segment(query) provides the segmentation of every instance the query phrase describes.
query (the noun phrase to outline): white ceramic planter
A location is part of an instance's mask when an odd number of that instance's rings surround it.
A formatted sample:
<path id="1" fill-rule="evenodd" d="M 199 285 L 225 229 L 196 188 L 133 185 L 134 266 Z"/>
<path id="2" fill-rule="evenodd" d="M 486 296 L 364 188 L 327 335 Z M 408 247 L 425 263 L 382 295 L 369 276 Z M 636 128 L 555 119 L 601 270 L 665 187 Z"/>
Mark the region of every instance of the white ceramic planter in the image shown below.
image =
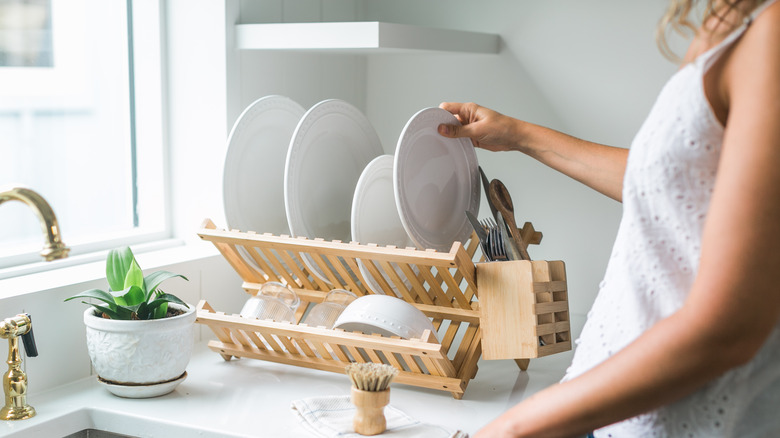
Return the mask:
<path id="1" fill-rule="evenodd" d="M 88 350 L 94 369 L 109 391 L 117 395 L 136 398 L 158 396 L 172 391 L 184 378 L 184 374 L 192 352 L 194 337 L 194 323 L 196 316 L 194 307 L 190 306 L 184 314 L 169 318 L 141 321 L 128 321 L 107 319 L 96 316 L 93 308 L 87 309 L 84 314 Z"/>

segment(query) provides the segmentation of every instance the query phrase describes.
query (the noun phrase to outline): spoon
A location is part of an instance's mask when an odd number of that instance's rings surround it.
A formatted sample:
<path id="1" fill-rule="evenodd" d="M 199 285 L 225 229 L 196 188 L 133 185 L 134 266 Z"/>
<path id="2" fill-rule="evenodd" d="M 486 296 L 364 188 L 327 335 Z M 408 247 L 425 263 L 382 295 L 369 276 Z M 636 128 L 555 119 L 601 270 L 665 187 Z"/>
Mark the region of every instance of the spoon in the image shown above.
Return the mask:
<path id="1" fill-rule="evenodd" d="M 531 260 L 526 248 L 525 244 L 521 237 L 515 220 L 513 204 L 510 194 L 504 184 L 500 180 L 494 179 L 490 182 L 489 189 L 489 197 L 500 213 L 506 223 L 512 238 L 518 249 L 523 260 Z"/>

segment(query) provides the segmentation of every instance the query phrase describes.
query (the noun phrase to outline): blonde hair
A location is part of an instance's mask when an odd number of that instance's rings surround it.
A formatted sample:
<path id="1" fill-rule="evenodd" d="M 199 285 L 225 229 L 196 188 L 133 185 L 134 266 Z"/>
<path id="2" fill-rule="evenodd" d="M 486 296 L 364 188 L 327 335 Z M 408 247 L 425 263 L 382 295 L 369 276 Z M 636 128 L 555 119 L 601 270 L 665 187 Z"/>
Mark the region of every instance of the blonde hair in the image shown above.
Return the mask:
<path id="1" fill-rule="evenodd" d="M 714 19 L 720 22 L 726 22 L 726 17 L 730 14 L 734 14 L 736 21 L 729 20 L 733 28 L 752 12 L 751 11 L 767 0 L 671 0 L 666 12 L 659 22 L 656 33 L 656 40 L 659 48 L 666 58 L 679 62 L 679 56 L 675 54 L 669 46 L 667 39 L 671 31 L 685 36 L 689 34 L 696 35 L 699 27 L 694 20 L 701 17 L 701 23 L 708 23 Z"/>

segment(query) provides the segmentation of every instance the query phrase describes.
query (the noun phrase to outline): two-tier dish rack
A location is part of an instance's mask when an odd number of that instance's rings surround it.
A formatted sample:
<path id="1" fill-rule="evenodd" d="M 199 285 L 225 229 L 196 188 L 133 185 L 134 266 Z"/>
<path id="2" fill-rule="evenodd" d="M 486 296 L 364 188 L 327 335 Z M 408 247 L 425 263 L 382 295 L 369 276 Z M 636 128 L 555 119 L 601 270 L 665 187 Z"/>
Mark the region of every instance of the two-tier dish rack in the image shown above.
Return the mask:
<path id="1" fill-rule="evenodd" d="M 266 281 L 278 281 L 291 286 L 301 300 L 294 323 L 252 319 L 216 311 L 203 299 L 198 305 L 197 322 L 208 325 L 217 337 L 207 345 L 227 360 L 236 357 L 252 358 L 339 373 L 351 362 L 369 362 L 389 364 L 400 370 L 394 382 L 449 392 L 457 399 L 462 398 L 469 381 L 476 376 L 478 359 L 514 359 L 524 371 L 529 360 L 571 349 L 566 276 L 563 261 L 541 261 L 473 262 L 479 243 L 475 236 L 463 244 L 456 241 L 448 252 L 344 242 L 219 229 L 207 218 L 198 234 L 204 240 L 211 241 L 243 280 L 243 289 L 254 295 Z M 335 288 L 346 289 L 360 296 L 373 293 L 362 273 L 367 270 L 385 294 L 398 297 L 412 304 L 432 319 L 436 333 L 425 332 L 420 339 L 405 339 L 308 326 L 300 322 L 309 308 L 322 301 L 328 291 Z M 519 232 L 527 244 L 539 244 L 542 235 L 527 222 Z M 319 276 L 312 272 L 311 265 L 316 266 Z"/>

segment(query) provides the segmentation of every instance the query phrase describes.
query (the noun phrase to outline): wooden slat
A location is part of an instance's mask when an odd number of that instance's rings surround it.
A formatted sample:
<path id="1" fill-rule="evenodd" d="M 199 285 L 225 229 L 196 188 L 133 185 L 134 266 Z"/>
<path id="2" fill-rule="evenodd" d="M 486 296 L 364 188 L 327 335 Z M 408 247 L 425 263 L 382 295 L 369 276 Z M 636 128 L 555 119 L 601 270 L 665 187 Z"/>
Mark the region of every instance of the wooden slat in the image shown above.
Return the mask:
<path id="1" fill-rule="evenodd" d="M 218 341 L 210 341 L 208 345 L 210 349 L 223 355 L 230 355 L 238 357 L 245 357 L 298 366 L 344 374 L 344 364 L 337 362 L 319 359 L 305 358 L 301 356 L 296 357 L 271 351 L 247 351 L 232 344 L 225 344 Z M 462 396 L 463 392 L 460 379 L 450 377 L 423 375 L 417 375 L 404 371 L 400 371 L 394 379 L 394 383 L 404 384 L 456 393 Z"/>
<path id="2" fill-rule="evenodd" d="M 350 361 L 347 355 L 343 351 L 338 344 L 325 343 L 326 348 L 334 355 L 335 355 L 337 359 L 345 363 L 349 363 Z M 335 349 L 334 347 L 335 344 Z"/>
<path id="3" fill-rule="evenodd" d="M 303 353 L 305 356 L 312 357 L 316 357 L 316 354 L 305 339 L 298 337 L 292 337 L 292 340 Z"/>
<path id="4" fill-rule="evenodd" d="M 263 282 L 270 278 L 267 274 L 261 273 L 249 266 L 245 259 L 241 256 L 236 245 L 232 244 L 225 244 L 217 247 L 223 255 L 242 278 L 247 278 L 259 282 Z"/>
<path id="5" fill-rule="evenodd" d="M 469 325 L 466 329 L 462 340 L 452 362 L 455 369 L 460 370 L 468 357 L 473 343 L 476 342 L 475 338 L 479 332 L 477 326 Z"/>
<path id="6" fill-rule="evenodd" d="M 358 288 L 351 291 L 358 296 L 362 296 L 371 293 L 365 283 L 356 260 L 350 257 L 346 257 L 345 260 L 350 269 L 360 280 L 361 284 L 356 286 Z"/>
<path id="7" fill-rule="evenodd" d="M 541 357 L 562 352 L 571 350 L 571 341 L 564 341 L 562 342 L 558 342 L 550 345 L 540 346 L 538 350 L 538 356 L 536 357 Z"/>
<path id="8" fill-rule="evenodd" d="M 440 286 L 440 282 L 436 280 L 431 271 L 425 269 L 421 270 L 421 275 L 429 286 L 429 290 L 428 292 L 434 300 L 434 304 L 447 307 L 452 307 L 452 303 Z"/>
<path id="9" fill-rule="evenodd" d="M 301 353 L 292 342 L 290 338 L 287 336 L 277 336 L 278 341 L 280 341 L 284 346 L 287 352 L 291 353 L 292 354 L 300 355 Z"/>
<path id="10" fill-rule="evenodd" d="M 260 338 L 257 335 L 254 331 L 248 331 L 250 332 L 245 332 L 256 348 L 263 350 L 267 349 L 267 348 Z"/>
<path id="11" fill-rule="evenodd" d="M 427 291 L 420 279 L 420 274 L 416 274 L 410 265 L 406 264 L 399 264 L 400 269 L 409 281 L 410 281 L 412 289 L 416 290 L 420 301 L 425 304 L 433 304 L 433 300 Z M 425 267 L 420 268 L 418 265 L 418 272 L 421 271 L 429 269 Z"/>
<path id="12" fill-rule="evenodd" d="M 250 254 L 259 267 L 269 275 L 272 271 L 265 261 L 266 258 L 273 266 L 274 270 L 278 273 L 277 278 L 278 281 L 286 284 L 291 285 L 291 287 L 298 286 L 299 284 L 290 272 L 278 259 L 270 250 L 266 250 L 262 248 L 257 249 L 262 253 L 264 257 L 257 253 L 257 251 L 252 250 Z"/>
<path id="13" fill-rule="evenodd" d="M 379 286 L 380 288 L 386 295 L 395 296 L 391 286 L 386 280 L 384 276 L 382 271 L 378 268 L 372 260 L 362 260 L 363 266 L 367 269 L 373 280 L 375 284 Z"/>
<path id="14" fill-rule="evenodd" d="M 329 255 L 325 255 L 325 257 L 330 263 L 330 264 L 335 270 L 339 277 L 342 281 L 335 284 L 340 284 L 342 288 L 349 290 L 359 290 L 359 288 L 353 279 L 351 274 L 345 268 L 341 258 L 336 256 Z"/>
<path id="15" fill-rule="evenodd" d="M 469 302 L 463 294 L 459 288 L 458 284 L 452 276 L 449 270 L 439 270 L 439 274 L 444 281 L 447 286 L 446 294 L 450 300 L 450 302 L 455 301 L 460 308 L 467 309 L 471 309 Z"/>
<path id="16" fill-rule="evenodd" d="M 306 263 L 304 263 L 304 252 L 293 252 L 294 256 L 300 260 L 302 264 L 302 268 L 304 271 L 304 276 L 309 278 L 313 281 L 315 286 L 314 289 L 323 290 L 328 290 L 330 289 L 327 283 L 322 279 L 318 276 L 310 272 L 311 270 Z M 306 240 L 297 238 L 294 240 Z"/>
<path id="17" fill-rule="evenodd" d="M 415 360 L 415 356 L 407 354 L 401 354 L 404 361 L 411 372 L 418 374 L 428 374 L 423 371 Z"/>
<path id="18" fill-rule="evenodd" d="M 295 277 L 297 280 L 296 282 L 301 288 L 314 289 L 318 288 L 311 282 L 308 277 L 300 268 L 298 264 L 300 259 L 293 259 L 287 251 L 281 250 L 275 251 L 284 264 L 285 264 Z"/>
<path id="19" fill-rule="evenodd" d="M 449 352 L 458 330 L 460 327 L 461 323 L 457 321 L 451 321 L 446 331 L 444 336 L 441 340 L 441 343 L 447 352 Z"/>
<path id="20" fill-rule="evenodd" d="M 341 287 L 342 283 L 332 269 L 327 262 L 327 256 L 314 249 L 308 252 L 309 258 L 309 263 L 314 263 L 315 266 L 319 268 L 319 274 L 326 278 L 330 288 L 333 285 L 339 285 L 336 287 Z M 312 275 L 317 276 L 315 272 L 312 272 Z M 315 239 L 315 241 L 322 240 L 320 239 Z"/>
<path id="21" fill-rule="evenodd" d="M 557 333 L 570 331 L 570 325 L 568 321 L 563 321 L 559 322 L 545 324 L 541 324 L 536 327 L 536 332 L 537 336 L 542 336 Z"/>
<path id="22" fill-rule="evenodd" d="M 454 261 L 454 252 L 421 251 L 414 249 L 389 248 L 384 247 L 370 248 L 366 245 L 359 245 L 334 241 L 327 241 L 320 239 L 292 238 L 284 238 L 279 236 L 255 234 L 253 235 L 243 232 L 212 229 L 202 229 L 197 233 L 202 239 L 214 242 L 231 243 L 245 245 L 255 245 L 278 249 L 284 249 L 296 252 L 304 252 L 334 255 L 357 258 L 366 258 L 378 260 L 389 260 L 407 263 L 447 267 L 457 267 Z M 460 242 L 455 242 L 452 247 L 461 247 Z"/>
<path id="23" fill-rule="evenodd" d="M 561 292 L 567 290 L 567 286 L 566 281 L 539 281 L 533 283 L 533 292 L 537 293 L 552 292 Z"/>
<path id="24" fill-rule="evenodd" d="M 404 281 L 405 279 L 401 277 L 395 267 L 388 262 L 384 261 L 379 261 L 380 266 L 390 279 L 397 291 L 396 297 L 399 293 L 404 300 L 410 303 L 414 303 L 417 298 L 417 294 L 412 290 L 408 289 L 407 283 L 411 284 L 408 280 Z"/>
<path id="25" fill-rule="evenodd" d="M 317 341 L 309 341 L 312 348 L 318 356 L 324 359 L 329 360 L 334 360 L 330 353 L 329 349 L 322 343 Z"/>
<path id="26" fill-rule="evenodd" d="M 544 314 L 557 312 L 568 311 L 569 309 L 568 302 L 564 301 L 558 301 L 554 302 L 537 303 L 533 305 L 533 313 L 538 315 L 539 314 Z"/>

